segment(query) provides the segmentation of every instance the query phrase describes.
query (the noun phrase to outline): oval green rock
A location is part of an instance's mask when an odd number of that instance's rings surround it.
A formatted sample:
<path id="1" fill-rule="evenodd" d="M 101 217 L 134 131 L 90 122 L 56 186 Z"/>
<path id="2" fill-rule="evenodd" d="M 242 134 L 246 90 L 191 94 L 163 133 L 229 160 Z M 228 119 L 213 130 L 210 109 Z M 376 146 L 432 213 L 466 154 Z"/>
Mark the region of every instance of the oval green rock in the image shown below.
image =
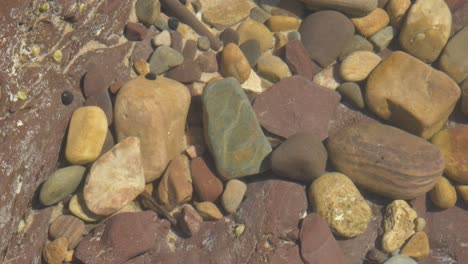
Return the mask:
<path id="1" fill-rule="evenodd" d="M 59 169 L 49 176 L 42 186 L 40 192 L 39 197 L 42 204 L 49 206 L 57 203 L 75 191 L 81 182 L 85 172 L 86 168 L 82 166 L 71 166 Z"/>

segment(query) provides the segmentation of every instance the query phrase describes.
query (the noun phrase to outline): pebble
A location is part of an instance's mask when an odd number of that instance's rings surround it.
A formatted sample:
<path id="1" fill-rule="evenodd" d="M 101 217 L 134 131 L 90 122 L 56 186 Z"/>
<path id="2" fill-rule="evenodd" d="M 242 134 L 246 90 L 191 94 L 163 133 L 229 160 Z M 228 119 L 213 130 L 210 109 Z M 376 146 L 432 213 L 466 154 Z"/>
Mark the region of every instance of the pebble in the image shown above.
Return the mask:
<path id="1" fill-rule="evenodd" d="M 74 96 L 72 92 L 68 91 L 64 91 L 61 96 L 62 103 L 65 105 L 69 105 L 73 102 Z"/>
<path id="2" fill-rule="evenodd" d="M 150 25 L 154 24 L 159 17 L 160 17 L 160 13 L 161 5 L 159 1 L 160 0 L 138 0 L 135 5 L 135 10 L 139 21 L 145 24 Z"/>
<path id="3" fill-rule="evenodd" d="M 53 239 L 57 239 L 61 237 L 65 237 L 69 243 L 68 245 L 68 249 L 74 249 L 78 244 L 82 237 L 82 235 L 85 229 L 85 225 L 83 221 L 73 216 L 67 215 L 61 215 L 52 222 L 49 228 L 49 236 Z"/>
<path id="4" fill-rule="evenodd" d="M 170 32 L 171 38 L 171 45 L 170 47 L 180 53 L 182 52 L 183 45 L 183 41 L 184 37 L 183 36 L 180 32 L 176 31 L 172 31 Z"/>
<path id="5" fill-rule="evenodd" d="M 379 31 L 369 38 L 370 42 L 374 45 L 375 49 L 379 52 L 383 51 L 390 43 L 395 37 L 398 34 L 396 29 L 392 26 L 388 26 Z"/>
<path id="6" fill-rule="evenodd" d="M 367 252 L 366 259 L 371 263 L 381 264 L 385 262 L 389 258 L 387 254 L 378 249 L 377 249 L 374 247 Z"/>
<path id="7" fill-rule="evenodd" d="M 366 101 L 371 111 L 381 118 L 397 126 L 424 138 L 430 138 L 442 127 L 450 113 L 453 111 L 455 105 L 461 94 L 460 89 L 456 83 L 448 76 L 444 73 L 436 70 L 416 58 L 400 51 L 393 53 L 382 62 L 371 74 L 367 82 L 366 95 Z M 431 104 L 430 108 L 426 107 Z"/>
<path id="8" fill-rule="evenodd" d="M 183 54 L 185 60 L 194 60 L 197 53 L 197 43 L 196 41 L 191 39 L 187 39 L 184 46 L 182 53 L 182 56 Z"/>
<path id="9" fill-rule="evenodd" d="M 436 183 L 434 187 L 430 192 L 430 196 L 431 200 L 438 208 L 445 209 L 451 208 L 455 206 L 457 200 L 457 196 L 456 191 L 452 184 L 444 177 L 441 177 Z"/>
<path id="10" fill-rule="evenodd" d="M 163 31 L 156 35 L 152 40 L 152 44 L 156 47 L 164 46 L 169 47 L 171 46 L 171 36 L 169 31 L 167 30 L 163 30 Z"/>
<path id="11" fill-rule="evenodd" d="M 217 5 L 207 8 L 202 14 L 202 18 L 204 22 L 214 27 L 219 30 L 222 30 L 226 28 L 234 25 L 238 23 L 244 19 L 249 16 L 251 7 L 249 2 L 246 0 L 240 0 L 232 1 L 227 0 L 223 1 L 218 1 Z"/>
<path id="12" fill-rule="evenodd" d="M 430 250 L 429 241 L 428 237 L 426 233 L 422 231 L 418 232 L 416 232 L 408 241 L 402 249 L 400 253 L 400 254 L 408 256 L 418 261 L 421 261 L 425 259 L 429 256 Z"/>
<path id="13" fill-rule="evenodd" d="M 80 184 L 87 168 L 80 166 L 70 166 L 63 168 L 59 169 L 52 174 L 47 179 L 43 184 L 40 191 L 39 198 L 42 204 L 48 206 L 52 205 L 59 202 L 74 192 Z"/>
<path id="14" fill-rule="evenodd" d="M 263 24 L 272 16 L 267 12 L 265 11 L 261 8 L 257 6 L 253 8 L 252 8 L 250 12 L 250 17 L 251 19 Z"/>
<path id="15" fill-rule="evenodd" d="M 229 28 L 225 30 L 220 34 L 219 39 L 223 42 L 224 46 L 227 46 L 227 44 L 232 43 L 236 44 L 237 46 L 239 43 L 239 36 L 238 32 L 230 28 Z"/>
<path id="16" fill-rule="evenodd" d="M 221 55 L 220 69 L 221 73 L 224 77 L 233 77 L 237 79 L 241 83 L 245 82 L 249 78 L 251 70 L 251 66 L 250 66 L 249 62 L 242 51 L 238 46 L 233 43 L 230 43 L 225 46 L 223 51 Z"/>
<path id="17" fill-rule="evenodd" d="M 362 17 L 356 18 L 351 19 L 358 32 L 365 37 L 369 37 L 373 35 L 385 27 L 389 24 L 389 18 L 388 14 L 384 10 L 380 8 L 376 8 L 376 9 L 366 16 Z"/>
<path id="18" fill-rule="evenodd" d="M 452 15 L 447 5 L 444 0 L 417 0 L 410 8 L 399 36 L 399 40 L 401 48 L 416 57 L 427 63 L 431 63 L 437 59 L 448 40 L 451 33 L 452 21 Z"/>
<path id="19" fill-rule="evenodd" d="M 372 52 L 368 51 L 356 51 L 347 56 L 342 62 L 340 66 L 340 73 L 341 77 L 344 81 L 353 82 L 357 82 L 365 80 L 381 61 L 381 57 Z"/>
<path id="20" fill-rule="evenodd" d="M 146 182 L 150 182 L 161 177 L 169 162 L 172 159 L 186 148 L 184 140 L 184 132 L 191 96 L 187 88 L 179 82 L 159 76 L 156 80 L 149 80 L 142 76 L 140 76 L 128 82 L 120 89 L 115 102 L 115 126 L 117 137 L 119 142 L 130 136 L 136 136 L 140 139 L 145 178 Z"/>
<path id="21" fill-rule="evenodd" d="M 265 91 L 264 90 L 262 86 L 262 82 L 261 78 L 257 75 L 257 73 L 252 70 L 251 71 L 249 78 L 248 80 L 241 85 L 242 89 L 246 90 L 244 91 L 252 92 L 256 94 L 260 94 Z"/>
<path id="22" fill-rule="evenodd" d="M 258 59 L 256 67 L 257 67 L 257 71 L 258 75 L 272 82 L 272 83 L 276 83 L 282 79 L 292 76 L 288 66 L 282 59 L 276 56 L 265 53 Z"/>
<path id="23" fill-rule="evenodd" d="M 188 83 L 192 83 L 201 79 L 202 73 L 199 64 L 192 60 L 186 59 L 185 59 L 183 63 L 180 65 L 173 68 L 166 72 L 165 77 L 172 79 L 185 84 Z"/>
<path id="24" fill-rule="evenodd" d="M 468 26 L 466 26 L 459 31 L 450 39 L 441 55 L 439 63 L 441 69 L 454 79 L 457 83 L 461 83 L 463 81 L 468 78 L 468 50 L 465 45 L 468 43 Z"/>
<path id="25" fill-rule="evenodd" d="M 133 41 L 140 41 L 144 39 L 147 34 L 147 30 L 145 26 L 143 24 L 139 23 L 129 22 L 125 27 L 124 33 L 125 31 L 125 36 L 128 40 Z"/>
<path id="26" fill-rule="evenodd" d="M 285 61 L 290 69 L 292 74 L 300 75 L 312 81 L 315 73 L 316 73 L 313 63 L 308 55 L 308 51 L 303 45 L 301 41 L 297 39 L 288 42 L 285 46 Z"/>
<path id="27" fill-rule="evenodd" d="M 211 45 L 209 39 L 207 37 L 203 36 L 202 36 L 198 38 L 197 45 L 198 49 L 202 51 L 207 51 L 209 50 Z"/>
<path id="28" fill-rule="evenodd" d="M 341 84 L 336 90 L 343 98 L 354 106 L 360 109 L 364 109 L 365 108 L 365 104 L 361 89 L 358 84 L 357 84 L 353 82 L 344 82 L 346 83 Z"/>
<path id="29" fill-rule="evenodd" d="M 445 129 L 435 134 L 431 140 L 432 143 L 439 148 L 445 160 L 445 175 L 451 179 L 461 184 L 468 184 L 468 153 L 465 147 L 468 143 L 468 126 L 464 125 Z"/>
<path id="30" fill-rule="evenodd" d="M 101 152 L 107 132 L 108 122 L 105 113 L 101 108 L 94 106 L 86 106 L 84 107 L 80 107 L 74 111 L 73 115 L 72 115 L 68 131 L 65 153 L 65 156 L 68 162 L 74 165 L 83 165 L 92 162 L 97 159 Z"/>
<path id="31" fill-rule="evenodd" d="M 143 170 L 143 165 L 140 152 L 140 140 L 135 137 L 128 137 L 115 146 L 107 153 L 101 156 L 92 166 L 86 180 L 83 191 L 83 195 L 87 208 L 93 213 L 99 215 L 109 215 L 122 208 L 144 191 L 145 185 L 145 176 Z"/>
<path id="32" fill-rule="evenodd" d="M 302 224 L 300 229 L 299 238 L 300 254 L 305 263 L 314 263 L 320 260 L 320 263 L 342 263 L 346 263 L 345 259 L 346 259 L 342 249 L 334 237 L 326 221 L 316 213 L 310 213 L 302 220 Z"/>
<path id="33" fill-rule="evenodd" d="M 414 220 L 417 216 L 417 213 L 403 200 L 395 200 L 390 204 L 386 207 L 385 211 L 384 220 L 384 233 L 382 239 L 382 245 L 384 252 L 391 253 L 399 249 L 405 243 L 407 239 L 413 235 L 414 231 Z"/>
<path id="34" fill-rule="evenodd" d="M 220 179 L 216 176 L 213 162 L 209 158 L 205 157 L 197 157 L 191 160 L 191 173 L 193 181 L 193 186 L 198 198 L 202 201 L 207 201 L 214 202 L 220 197 L 223 192 L 223 185 Z"/>
<path id="35" fill-rule="evenodd" d="M 191 200 L 193 191 L 192 182 L 192 178 L 190 174 L 189 159 L 184 155 L 177 155 L 169 164 L 165 172 L 160 181 L 158 186 L 157 193 L 158 200 L 162 206 L 163 206 L 169 211 L 173 209 L 178 205 Z"/>
<path id="36" fill-rule="evenodd" d="M 340 76 L 339 72 L 339 68 L 340 64 L 336 63 L 331 65 L 317 73 L 313 78 L 313 82 L 323 87 L 327 88 L 331 90 L 336 90 L 340 85 L 343 81 Z"/>
<path id="37" fill-rule="evenodd" d="M 425 140 L 394 127 L 374 122 L 360 122 L 342 129 L 328 140 L 327 148 L 330 161 L 337 171 L 345 174 L 354 181 L 357 185 L 374 193 L 394 199 L 412 199 L 422 195 L 429 191 L 442 174 L 444 167 L 444 159 L 437 148 Z M 414 150 L 418 150 L 418 155 L 414 155 Z"/>
<path id="38" fill-rule="evenodd" d="M 282 55 L 283 48 L 288 42 L 288 37 L 283 34 L 279 32 L 275 32 L 274 34 L 275 44 L 273 51 L 273 54 L 276 54 L 280 56 Z"/>
<path id="39" fill-rule="evenodd" d="M 239 207 L 244 197 L 247 190 L 247 185 L 243 182 L 239 180 L 235 179 L 231 180 L 229 180 L 226 185 L 225 189 L 222 195 L 221 200 L 222 205 L 226 212 L 230 213 L 231 214 L 235 213 Z"/>
<path id="40" fill-rule="evenodd" d="M 377 8 L 378 4 L 378 0 L 302 0 L 308 8 L 312 10 L 333 9 L 352 16 L 360 17 L 365 16 Z"/>
<path id="41" fill-rule="evenodd" d="M 287 138 L 301 131 L 312 131 L 322 140 L 328 137 L 328 124 L 334 113 L 341 98 L 337 92 L 327 89 L 309 81 L 303 77 L 299 76 L 293 76 L 284 79 L 274 85 L 258 96 L 254 102 L 253 107 L 259 121 L 263 128 L 276 135 Z M 293 101 L 294 104 L 288 103 Z"/>
<path id="42" fill-rule="evenodd" d="M 56 239 L 50 243 L 46 244 L 43 251 L 43 257 L 47 264 L 62 264 L 67 254 L 68 242 L 67 238 L 63 237 L 61 237 Z"/>
<path id="43" fill-rule="evenodd" d="M 172 17 L 168 19 L 167 23 L 170 30 L 177 31 L 180 24 L 179 20 L 177 19 L 178 18 Z"/>
<path id="44" fill-rule="evenodd" d="M 213 73 L 218 72 L 218 65 L 217 61 L 216 54 L 212 52 L 204 52 L 198 56 L 195 62 L 198 64 L 202 72 L 207 73 Z"/>
<path id="45" fill-rule="evenodd" d="M 196 205 L 196 208 L 200 215 L 206 220 L 219 220 L 223 218 L 223 215 L 215 204 L 211 202 L 201 202 Z"/>
<path id="46" fill-rule="evenodd" d="M 310 188 L 310 194 L 309 198 L 314 211 L 325 219 L 334 233 L 347 238 L 355 237 L 365 232 L 372 217 L 372 212 L 370 207 L 367 203 L 351 180 L 346 175 L 339 173 L 325 173 L 313 182 Z"/>
<path id="47" fill-rule="evenodd" d="M 357 51 L 367 51 L 371 52 L 373 51 L 373 47 L 371 43 L 363 37 L 359 35 L 354 35 L 351 40 L 343 49 L 340 54 L 338 58 L 339 61 L 343 61 L 347 56 Z"/>
<path id="48" fill-rule="evenodd" d="M 241 45 L 239 47 L 245 56 L 249 63 L 251 67 L 255 66 L 262 53 L 261 52 L 260 45 L 258 41 L 254 39 L 252 39 L 245 42 Z"/>
<path id="49" fill-rule="evenodd" d="M 179 223 L 180 223 L 180 227 L 185 234 L 190 237 L 195 235 L 198 233 L 203 222 L 203 218 L 200 215 L 191 205 L 187 204 L 183 205 L 183 206 L 181 211 Z"/>
<path id="50" fill-rule="evenodd" d="M 272 16 L 265 22 L 266 26 L 270 29 L 270 31 L 274 32 L 293 31 L 298 29 L 301 23 L 301 20 L 295 17 L 289 16 Z"/>
<path id="51" fill-rule="evenodd" d="M 415 226 L 415 230 L 416 232 L 423 231 L 426 226 L 426 222 L 424 218 L 420 217 L 419 217 L 417 218 L 416 218 L 414 222 Z"/>
<path id="52" fill-rule="evenodd" d="M 90 96 L 85 100 L 84 105 L 87 106 L 96 106 L 103 110 L 106 116 L 107 122 L 108 122 L 108 126 L 112 125 L 113 121 L 113 113 L 112 102 L 109 93 L 107 89 L 105 89 L 96 94 L 94 94 Z"/>
<path id="53" fill-rule="evenodd" d="M 418 264 L 416 261 L 411 258 L 404 256 L 396 255 L 394 256 L 393 256 L 389 259 L 382 264 Z"/>
<path id="54" fill-rule="evenodd" d="M 307 183 L 310 183 L 325 173 L 326 164 L 328 155 L 326 150 L 320 138 L 314 132 L 307 132 L 303 131 L 293 135 L 273 151 L 272 158 L 272 169 L 275 174 L 279 176 Z"/>
<path id="55" fill-rule="evenodd" d="M 81 194 L 75 194 L 77 195 L 73 195 L 69 202 L 69 206 L 68 208 L 73 215 L 86 222 L 94 222 L 98 221 L 102 217 L 93 214 L 87 207 Z"/>
<path id="56" fill-rule="evenodd" d="M 389 17 L 390 24 L 394 27 L 396 28 L 400 28 L 406 14 L 408 10 L 411 5 L 411 1 L 409 0 L 391 0 L 387 3 L 386 8 L 386 10 Z"/>
<path id="57" fill-rule="evenodd" d="M 170 47 L 160 46 L 154 51 L 149 60 L 150 67 L 150 71 L 158 75 L 163 73 L 177 66 L 182 64 L 184 62 L 184 58 L 182 54 L 181 54 L 176 50 Z"/>
<path id="58" fill-rule="evenodd" d="M 455 187 L 458 193 L 458 195 L 462 198 L 465 203 L 468 203 L 468 186 L 466 185 L 459 185 Z"/>
<path id="59" fill-rule="evenodd" d="M 239 34 L 239 42 L 241 45 L 245 42 L 251 39 L 255 39 L 259 42 L 262 53 L 263 52 L 269 49 L 273 48 L 274 42 L 273 34 L 265 25 L 254 20 L 249 19 L 241 23 L 237 29 L 237 33 Z"/>
<path id="60" fill-rule="evenodd" d="M 350 19 L 338 12 L 334 11 L 320 11 L 310 15 L 302 21 L 299 31 L 302 37 L 302 41 L 304 45 L 309 52 L 310 57 L 322 67 L 326 67 L 332 63 L 339 55 L 352 39 L 354 32 L 354 26 Z"/>
<path id="61" fill-rule="evenodd" d="M 150 65 L 144 60 L 139 60 L 135 62 L 134 61 L 133 68 L 138 75 L 145 75 L 149 73 L 150 71 Z"/>
<path id="62" fill-rule="evenodd" d="M 297 31 L 291 31 L 293 32 L 289 32 L 287 36 L 289 42 L 293 41 L 294 40 L 301 40 L 301 36 L 299 32 Z"/>
<path id="63" fill-rule="evenodd" d="M 258 123 L 248 98 L 236 78 L 229 77 L 225 79 L 210 83 L 204 90 L 202 98 L 203 106 L 205 138 L 210 152 L 214 159 L 219 176 L 224 180 L 232 179 L 257 174 L 269 169 L 268 163 L 265 160 L 272 150 Z"/>

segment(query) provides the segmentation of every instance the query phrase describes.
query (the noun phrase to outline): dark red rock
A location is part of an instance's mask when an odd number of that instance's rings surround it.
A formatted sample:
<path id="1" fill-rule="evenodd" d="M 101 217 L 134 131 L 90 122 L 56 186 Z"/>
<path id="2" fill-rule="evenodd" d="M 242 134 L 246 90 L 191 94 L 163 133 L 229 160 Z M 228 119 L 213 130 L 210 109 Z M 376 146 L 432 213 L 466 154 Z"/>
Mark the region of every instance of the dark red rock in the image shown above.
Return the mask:
<path id="1" fill-rule="evenodd" d="M 158 33 L 157 29 L 153 26 L 150 26 L 147 31 L 147 33 L 142 41 L 135 42 L 135 47 L 130 58 L 132 64 L 137 61 L 141 60 L 148 61 L 151 55 L 154 50 L 151 41 L 152 43 L 152 38 L 154 38 Z"/>
<path id="2" fill-rule="evenodd" d="M 329 137 L 331 137 L 337 133 L 337 132 L 346 127 L 356 124 L 360 122 L 378 122 L 377 120 L 359 111 L 354 110 L 340 103 L 335 112 L 329 123 L 328 130 Z"/>
<path id="3" fill-rule="evenodd" d="M 208 201 L 213 202 L 222 194 L 223 190 L 223 185 L 220 179 L 216 176 L 214 172 L 216 171 L 213 162 L 208 158 L 201 157 L 197 157 L 191 160 L 191 167 L 192 179 L 195 192 L 201 201 Z"/>
<path id="4" fill-rule="evenodd" d="M 337 92 L 320 86 L 308 80 L 301 76 L 296 75 L 292 77 L 286 78 L 275 84 L 263 93 L 256 97 L 253 108 L 261 125 L 270 132 L 286 138 L 300 131 L 314 131 L 321 140 L 327 138 L 328 134 L 328 123 L 340 101 L 341 97 Z"/>
<path id="5" fill-rule="evenodd" d="M 217 61 L 216 54 L 208 51 L 201 54 L 197 57 L 196 62 L 199 65 L 202 72 L 210 73 L 217 72 L 218 70 L 218 65 Z"/>
<path id="6" fill-rule="evenodd" d="M 315 74 L 319 72 L 314 72 L 314 66 L 312 62 L 309 57 L 307 49 L 305 48 L 300 40 L 296 39 L 287 43 L 285 46 L 285 60 L 290 69 L 293 74 L 297 74 L 302 76 L 312 81 Z"/>
<path id="7" fill-rule="evenodd" d="M 130 22 L 126 25 L 124 33 L 127 39 L 131 41 L 140 41 L 144 39 L 147 33 L 147 29 L 146 28 L 143 24 L 139 23 Z"/>
<path id="8" fill-rule="evenodd" d="M 300 250 L 302 258 L 306 264 L 326 264 L 330 263 L 337 264 L 344 264 L 346 263 L 344 254 L 332 234 L 326 221 L 318 215 L 314 213 L 310 213 L 307 217 L 303 219 L 302 226 L 300 232 Z"/>
<path id="9" fill-rule="evenodd" d="M 181 53 L 182 53 L 183 43 L 183 37 L 181 33 L 177 31 L 173 31 L 170 33 L 171 37 L 171 45 L 170 47 Z"/>
<path id="10" fill-rule="evenodd" d="M 302 21 L 299 31 L 301 35 L 302 42 L 308 51 L 311 58 L 321 66 L 325 67 L 332 63 L 337 58 L 341 51 L 352 38 L 355 31 L 354 26 L 351 21 L 344 15 L 336 11 L 320 11 L 310 15 Z"/>
<path id="11" fill-rule="evenodd" d="M 197 42 L 194 40 L 187 40 L 183 49 L 182 54 L 186 60 L 194 60 L 198 48 L 197 47 Z"/>
<path id="12" fill-rule="evenodd" d="M 201 78 L 202 72 L 198 64 L 196 63 L 192 60 L 185 59 L 183 63 L 180 65 L 168 71 L 165 75 L 165 77 L 184 83 L 191 83 L 197 81 Z"/>
<path id="13" fill-rule="evenodd" d="M 113 122 L 113 108 L 109 93 L 107 89 L 105 89 L 101 91 L 88 97 L 85 101 L 85 105 L 88 106 L 97 106 L 99 107 L 105 112 L 109 127 Z"/>
<path id="14" fill-rule="evenodd" d="M 298 246 L 294 245 L 284 245 L 275 249 L 273 253 L 269 256 L 268 255 L 268 260 L 270 264 L 282 264 L 286 263 L 291 264 L 302 264 L 304 263 L 300 255 L 299 248 Z"/>
<path id="15" fill-rule="evenodd" d="M 186 235 L 191 236 L 196 235 L 200 229 L 201 224 L 203 223 L 203 219 L 197 211 L 190 205 L 184 205 L 182 208 L 181 214 L 180 215 L 180 219 L 179 223 L 182 230 Z"/>
<path id="16" fill-rule="evenodd" d="M 122 263 L 136 256 L 144 253 L 164 242 L 161 241 L 167 234 L 170 228 L 170 222 L 160 219 L 154 212 L 149 211 L 138 213 L 121 213 L 112 217 L 104 223 L 99 224 L 94 230 L 79 243 L 75 251 L 75 257 L 82 262 L 91 264 L 95 263 L 104 264 L 108 263 L 113 264 Z"/>
<path id="17" fill-rule="evenodd" d="M 239 34 L 234 30 L 230 28 L 227 28 L 221 33 L 219 37 L 222 42 L 223 42 L 224 46 L 225 46 L 230 43 L 233 43 L 237 45 L 239 44 Z"/>

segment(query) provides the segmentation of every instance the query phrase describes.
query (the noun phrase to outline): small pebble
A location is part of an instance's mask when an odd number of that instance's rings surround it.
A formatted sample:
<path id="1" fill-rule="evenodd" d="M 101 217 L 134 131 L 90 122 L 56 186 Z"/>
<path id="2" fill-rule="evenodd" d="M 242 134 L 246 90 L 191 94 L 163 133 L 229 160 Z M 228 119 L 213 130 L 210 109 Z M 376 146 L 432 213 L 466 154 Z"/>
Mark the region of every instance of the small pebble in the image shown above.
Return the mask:
<path id="1" fill-rule="evenodd" d="M 424 231 L 420 231 L 420 232 L 415 233 L 408 241 L 402 249 L 400 253 L 403 255 L 409 256 L 418 261 L 421 261 L 425 259 L 429 256 L 430 249 L 429 240 L 427 235 Z"/>
<path id="2" fill-rule="evenodd" d="M 286 63 L 278 57 L 265 53 L 257 60 L 257 69 L 258 75 L 263 77 L 274 83 L 275 83 L 284 78 L 292 76 L 292 75 Z"/>
<path id="3" fill-rule="evenodd" d="M 215 204 L 211 202 L 201 202 L 196 205 L 196 209 L 205 220 L 219 220 L 223 218 L 223 215 Z"/>
<path id="4" fill-rule="evenodd" d="M 49 228 L 49 234 L 52 238 L 56 239 L 62 237 L 64 237 L 68 239 L 69 244 L 68 248 L 71 249 L 75 248 L 80 240 L 85 229 L 85 225 L 83 221 L 73 216 L 67 215 L 61 215 L 56 219 L 52 222 Z"/>
<path id="5" fill-rule="evenodd" d="M 237 32 L 230 28 L 228 28 L 221 33 L 219 37 L 222 42 L 223 42 L 224 46 L 225 46 L 230 43 L 233 43 L 237 45 L 239 44 L 239 35 Z"/>
<path id="6" fill-rule="evenodd" d="M 186 204 L 182 207 L 182 211 L 180 215 L 180 219 L 179 223 L 182 230 L 186 235 L 191 236 L 196 235 L 200 229 L 203 220 L 199 213 L 190 205 Z"/>
<path id="7" fill-rule="evenodd" d="M 210 42 L 207 36 L 202 36 L 198 38 L 198 43 L 197 41 L 198 49 L 200 49 L 202 51 L 208 51 L 210 48 Z"/>
<path id="8" fill-rule="evenodd" d="M 179 25 L 179 20 L 176 18 L 172 17 L 168 19 L 168 25 L 171 30 L 177 30 L 177 29 Z"/>
<path id="9" fill-rule="evenodd" d="M 133 65 L 133 67 L 135 71 L 138 75 L 145 75 L 150 72 L 150 68 L 148 63 L 144 60 L 137 60 Z"/>
<path id="10" fill-rule="evenodd" d="M 256 64 L 261 55 L 260 45 L 257 40 L 253 39 L 252 39 L 245 42 L 241 45 L 239 47 L 244 54 L 247 59 L 248 60 L 251 67 L 254 67 Z"/>
<path id="11" fill-rule="evenodd" d="M 340 75 L 344 81 L 357 82 L 365 80 L 381 61 L 381 58 L 376 54 L 372 52 L 368 51 L 356 51 L 351 54 L 345 58 L 342 62 L 340 66 Z"/>
<path id="12" fill-rule="evenodd" d="M 69 91 L 66 91 L 62 93 L 61 98 L 63 104 L 66 105 L 70 105 L 73 101 L 74 97 L 73 93 Z"/>
<path id="13" fill-rule="evenodd" d="M 426 226 L 426 222 L 424 218 L 420 217 L 419 217 L 414 220 L 415 227 L 415 231 L 418 232 L 423 230 Z"/>
<path id="14" fill-rule="evenodd" d="M 146 73 L 145 78 L 148 80 L 155 80 L 157 79 L 157 75 L 154 73 L 151 72 L 147 74 Z"/>
<path id="15" fill-rule="evenodd" d="M 456 188 L 457 192 L 458 190 L 458 195 L 460 195 L 460 196 L 464 201 L 464 202 L 468 204 L 468 186 L 464 185 L 460 185 L 456 186 Z"/>
<path id="16" fill-rule="evenodd" d="M 265 23 L 268 28 L 273 32 L 281 32 L 286 31 L 297 30 L 301 24 L 301 20 L 297 18 L 289 16 L 271 16 Z"/>
<path id="17" fill-rule="evenodd" d="M 287 34 L 289 35 L 287 36 L 289 41 L 292 41 L 298 39 L 296 40 L 301 40 L 301 36 L 299 32 L 297 31 L 293 31 Z"/>
<path id="18" fill-rule="evenodd" d="M 364 109 L 365 105 L 365 104 L 361 89 L 360 89 L 359 85 L 353 82 L 347 82 L 342 84 L 335 90 L 340 93 L 345 100 L 349 102 L 353 105 L 360 109 Z"/>
<path id="19" fill-rule="evenodd" d="M 169 31 L 165 30 L 164 30 L 153 38 L 152 40 L 152 44 L 156 47 L 163 46 L 167 46 L 168 48 L 171 44 L 171 36 Z"/>
<path id="20" fill-rule="evenodd" d="M 397 33 L 396 29 L 391 26 L 387 26 L 370 37 L 371 42 L 379 52 L 385 49 L 390 43 L 396 35 Z"/>
<path id="21" fill-rule="evenodd" d="M 61 51 L 60 50 L 56 50 L 53 54 L 53 59 L 56 63 L 60 63 L 62 59 L 63 55 Z"/>
<path id="22" fill-rule="evenodd" d="M 224 192 L 223 192 L 221 201 L 224 208 L 228 213 L 235 213 L 239 207 L 244 197 L 245 193 L 247 189 L 247 185 L 243 182 L 239 180 L 235 179 L 228 181 L 225 188 Z"/>
<path id="23" fill-rule="evenodd" d="M 381 8 L 377 8 L 369 14 L 367 16 L 356 18 L 351 19 L 357 30 L 361 34 L 366 37 L 370 37 L 389 24 L 389 17 L 385 11 Z"/>
<path id="24" fill-rule="evenodd" d="M 409 0 L 391 0 L 387 3 L 386 8 L 386 10 L 389 16 L 390 22 L 391 25 L 397 28 L 400 28 L 403 21 L 403 19 L 407 11 L 411 5 L 411 1 Z"/>
<path id="25" fill-rule="evenodd" d="M 254 7 L 250 12 L 250 18 L 263 24 L 264 23 L 272 16 L 267 12 L 262 9 L 263 8 L 258 7 Z"/>
<path id="26" fill-rule="evenodd" d="M 449 181 L 445 177 L 441 177 L 437 182 L 433 189 L 430 192 L 430 197 L 432 201 L 436 206 L 440 208 L 445 209 L 451 208 L 455 206 L 457 199 L 456 191 L 455 189 Z"/>
<path id="27" fill-rule="evenodd" d="M 125 27 L 125 36 L 128 40 L 133 41 L 139 41 L 143 40 L 146 35 L 147 35 L 147 31 L 146 27 L 142 24 L 141 23 L 137 23 L 129 22 Z"/>

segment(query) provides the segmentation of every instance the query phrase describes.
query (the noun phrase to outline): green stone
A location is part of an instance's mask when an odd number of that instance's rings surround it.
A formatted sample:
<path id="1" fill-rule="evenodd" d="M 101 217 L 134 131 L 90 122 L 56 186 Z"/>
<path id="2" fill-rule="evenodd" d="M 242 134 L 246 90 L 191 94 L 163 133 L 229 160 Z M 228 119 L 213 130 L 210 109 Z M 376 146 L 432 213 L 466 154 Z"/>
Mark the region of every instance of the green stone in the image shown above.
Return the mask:
<path id="1" fill-rule="evenodd" d="M 260 173 L 269 169 L 269 155 L 272 150 L 270 145 L 263 133 L 250 103 L 246 95 L 242 89 L 237 79 L 230 77 L 210 84 L 205 88 L 202 98 L 203 103 L 204 125 L 205 138 L 209 149 L 213 157 L 218 171 L 222 179 L 227 180 Z"/>
<path id="2" fill-rule="evenodd" d="M 373 45 L 367 40 L 363 37 L 359 35 L 354 35 L 352 39 L 345 47 L 341 52 L 339 56 L 339 61 L 343 61 L 347 56 L 354 52 L 359 51 L 373 51 Z"/>
<path id="3" fill-rule="evenodd" d="M 376 33 L 372 36 L 370 38 L 371 43 L 373 44 L 378 52 L 380 52 L 386 48 L 397 34 L 397 30 L 391 26 L 387 26 Z"/>
<path id="4" fill-rule="evenodd" d="M 58 170 L 48 177 L 44 183 L 41 188 L 39 197 L 42 204 L 48 206 L 57 203 L 62 200 L 66 197 L 74 192 L 80 184 L 84 175 L 86 168 L 81 166 L 70 166 Z"/>
<path id="5" fill-rule="evenodd" d="M 135 5 L 135 10 L 139 21 L 145 24 L 150 25 L 155 23 L 160 16 L 160 12 L 161 6 L 159 0 L 138 0 Z"/>
<path id="6" fill-rule="evenodd" d="M 150 67 L 150 72 L 154 73 L 158 75 L 163 73 L 177 66 L 182 64 L 184 62 L 184 58 L 182 54 L 181 54 L 176 50 L 170 47 L 160 46 L 153 53 L 149 61 Z"/>
<path id="7" fill-rule="evenodd" d="M 344 99 L 350 103 L 354 106 L 360 109 L 364 109 L 365 105 L 365 104 L 361 89 L 360 89 L 359 85 L 353 82 L 347 82 L 342 84 L 338 87 L 336 91 L 340 93 Z"/>

